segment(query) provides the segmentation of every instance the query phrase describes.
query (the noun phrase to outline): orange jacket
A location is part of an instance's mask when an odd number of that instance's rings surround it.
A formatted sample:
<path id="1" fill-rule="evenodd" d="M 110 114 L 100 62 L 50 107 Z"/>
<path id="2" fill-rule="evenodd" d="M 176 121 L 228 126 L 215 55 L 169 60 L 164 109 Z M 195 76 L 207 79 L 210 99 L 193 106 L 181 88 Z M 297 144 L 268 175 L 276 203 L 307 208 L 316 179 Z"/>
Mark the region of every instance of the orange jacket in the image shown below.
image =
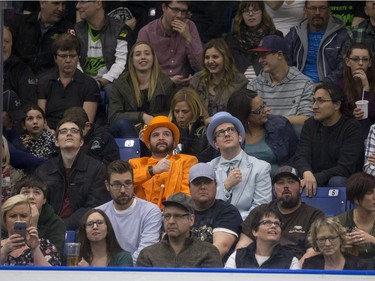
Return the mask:
<path id="1" fill-rule="evenodd" d="M 170 156 L 170 171 L 152 176 L 152 178 L 148 171 L 148 166 L 153 166 L 157 164 L 158 160 L 151 157 L 134 158 L 129 160 L 134 170 L 134 187 L 136 196 L 158 205 L 162 210 L 163 208 L 162 201 L 166 200 L 170 195 L 177 192 L 181 192 L 190 195 L 188 180 L 189 171 L 191 167 L 198 162 L 197 158 L 194 156 L 183 154 L 179 154 Z"/>

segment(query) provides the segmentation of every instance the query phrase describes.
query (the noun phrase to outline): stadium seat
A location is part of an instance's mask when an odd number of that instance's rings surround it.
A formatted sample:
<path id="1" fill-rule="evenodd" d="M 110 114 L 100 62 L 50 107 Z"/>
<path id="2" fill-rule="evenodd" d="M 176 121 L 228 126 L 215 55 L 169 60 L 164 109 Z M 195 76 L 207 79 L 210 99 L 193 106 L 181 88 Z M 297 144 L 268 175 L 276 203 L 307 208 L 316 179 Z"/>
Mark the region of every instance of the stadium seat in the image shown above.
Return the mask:
<path id="1" fill-rule="evenodd" d="M 140 142 L 139 138 L 115 138 L 115 140 L 119 148 L 120 154 L 120 159 L 126 161 L 130 160 L 128 159 L 136 158 L 140 157 L 141 150 L 140 146 Z"/>
<path id="2" fill-rule="evenodd" d="M 320 209 L 328 216 L 335 216 L 347 210 L 346 187 L 318 187 L 316 195 L 313 197 L 307 197 L 304 189 L 301 195 L 301 200 L 307 204 Z"/>
<path id="3" fill-rule="evenodd" d="M 72 230 L 67 230 L 65 234 L 65 243 L 72 243 L 76 242 L 76 231 Z"/>

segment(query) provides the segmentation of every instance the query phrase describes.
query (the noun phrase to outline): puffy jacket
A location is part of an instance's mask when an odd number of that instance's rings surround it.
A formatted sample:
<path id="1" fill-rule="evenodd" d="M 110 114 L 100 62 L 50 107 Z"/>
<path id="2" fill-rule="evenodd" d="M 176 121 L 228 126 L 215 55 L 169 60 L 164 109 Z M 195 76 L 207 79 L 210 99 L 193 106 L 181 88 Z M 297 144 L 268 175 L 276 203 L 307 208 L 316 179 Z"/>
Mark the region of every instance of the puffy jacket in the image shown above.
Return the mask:
<path id="1" fill-rule="evenodd" d="M 256 245 L 256 241 L 247 247 L 238 249 L 236 255 L 236 264 L 237 268 L 268 268 L 289 269 L 293 259 L 293 252 L 284 247 L 280 245 L 276 245 L 273 250 L 269 259 L 266 260 L 260 267 L 255 257 Z"/>

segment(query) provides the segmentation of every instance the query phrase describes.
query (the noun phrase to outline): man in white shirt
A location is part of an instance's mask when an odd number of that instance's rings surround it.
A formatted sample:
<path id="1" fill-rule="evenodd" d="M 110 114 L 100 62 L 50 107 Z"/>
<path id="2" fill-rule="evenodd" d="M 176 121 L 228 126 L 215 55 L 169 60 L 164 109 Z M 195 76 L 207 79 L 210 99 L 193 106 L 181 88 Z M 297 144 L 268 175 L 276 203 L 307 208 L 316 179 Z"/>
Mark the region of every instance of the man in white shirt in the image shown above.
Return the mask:
<path id="1" fill-rule="evenodd" d="M 161 226 L 161 212 L 157 205 L 139 198 L 135 197 L 134 193 L 133 178 L 133 170 L 131 165 L 127 162 L 120 160 L 115 160 L 108 165 L 105 184 L 112 197 L 111 201 L 96 208 L 105 212 L 109 218 L 111 222 L 117 238 L 122 248 L 132 254 L 134 264 L 139 254 L 142 249 L 159 241 Z"/>

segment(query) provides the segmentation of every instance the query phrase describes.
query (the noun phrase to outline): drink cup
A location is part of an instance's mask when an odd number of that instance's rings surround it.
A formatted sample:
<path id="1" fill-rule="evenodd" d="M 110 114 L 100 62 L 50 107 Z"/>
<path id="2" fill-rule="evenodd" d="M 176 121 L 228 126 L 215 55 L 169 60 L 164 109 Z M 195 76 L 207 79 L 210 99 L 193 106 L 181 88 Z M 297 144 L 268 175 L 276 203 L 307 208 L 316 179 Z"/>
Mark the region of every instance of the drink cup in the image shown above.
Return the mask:
<path id="1" fill-rule="evenodd" d="M 367 100 L 359 100 L 355 102 L 357 108 L 360 108 L 364 113 L 363 117 L 360 119 L 364 119 L 368 118 L 368 105 L 369 101 Z"/>
<path id="2" fill-rule="evenodd" d="M 66 243 L 65 246 L 65 251 L 67 259 L 67 265 L 70 266 L 77 266 L 79 262 L 80 243 Z"/>

